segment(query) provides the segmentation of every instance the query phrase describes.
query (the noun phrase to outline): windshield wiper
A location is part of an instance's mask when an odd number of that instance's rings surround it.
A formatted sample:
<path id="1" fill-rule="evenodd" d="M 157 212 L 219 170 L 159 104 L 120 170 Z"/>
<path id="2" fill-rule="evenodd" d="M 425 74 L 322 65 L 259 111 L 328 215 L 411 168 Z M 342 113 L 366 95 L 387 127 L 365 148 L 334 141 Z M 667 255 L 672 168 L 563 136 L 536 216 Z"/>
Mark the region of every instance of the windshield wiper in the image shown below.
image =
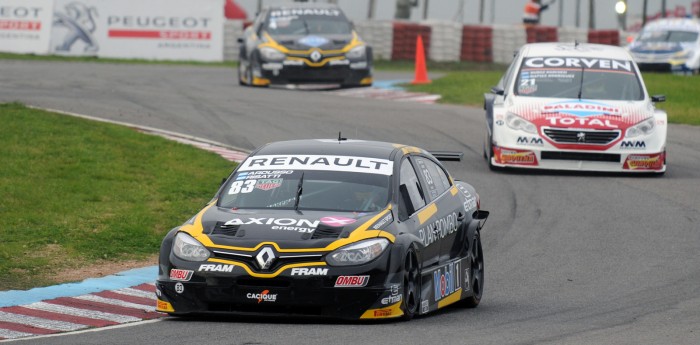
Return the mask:
<path id="1" fill-rule="evenodd" d="M 581 75 L 580 86 L 578 96 L 579 101 L 581 101 L 582 96 L 582 92 L 584 76 L 584 68 L 582 64 L 581 69 Z"/>
<path id="2" fill-rule="evenodd" d="M 298 211 L 298 207 L 303 189 L 304 172 L 303 171 L 297 187 L 296 200 L 295 198 L 294 210 L 297 211 Z"/>

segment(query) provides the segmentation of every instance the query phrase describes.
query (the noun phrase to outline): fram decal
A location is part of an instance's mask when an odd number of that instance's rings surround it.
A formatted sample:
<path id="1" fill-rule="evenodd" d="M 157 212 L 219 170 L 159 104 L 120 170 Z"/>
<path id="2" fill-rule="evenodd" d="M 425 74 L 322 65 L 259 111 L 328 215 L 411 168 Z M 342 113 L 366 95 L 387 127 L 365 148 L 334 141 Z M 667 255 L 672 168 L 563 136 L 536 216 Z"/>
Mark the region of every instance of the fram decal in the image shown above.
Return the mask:
<path id="1" fill-rule="evenodd" d="M 327 275 L 328 271 L 328 268 L 293 268 L 291 272 L 292 277 L 296 275 L 300 276 L 323 276 Z"/>
<path id="2" fill-rule="evenodd" d="M 621 150 L 622 149 L 627 148 L 646 148 L 646 143 L 643 141 L 622 141 L 620 145 Z"/>
<path id="3" fill-rule="evenodd" d="M 608 115 L 621 116 L 621 109 L 602 103 L 580 100 L 582 101 L 566 101 L 547 104 L 542 107 L 542 113 L 563 113 L 581 117 L 600 115 Z"/>
<path id="4" fill-rule="evenodd" d="M 232 272 L 234 267 L 236 267 L 234 265 L 212 264 L 201 264 L 198 270 L 198 271 L 203 272 Z"/>
<path id="5" fill-rule="evenodd" d="M 363 287 L 367 286 L 369 279 L 369 275 L 362 276 L 338 276 L 335 283 L 334 287 Z"/>
<path id="6" fill-rule="evenodd" d="M 438 301 L 447 296 L 458 291 L 461 287 L 461 279 L 460 275 L 461 271 L 461 265 L 460 261 L 455 261 L 450 263 L 449 263 L 444 266 L 437 269 L 433 272 L 434 301 Z"/>
<path id="7" fill-rule="evenodd" d="M 193 270 L 172 269 L 170 271 L 170 278 L 171 280 L 180 281 L 189 281 L 191 278 L 193 274 Z"/>
<path id="8" fill-rule="evenodd" d="M 388 160 L 382 159 L 364 157 L 344 156 L 306 155 L 291 156 L 289 155 L 260 155 L 247 158 L 239 167 L 239 171 L 245 171 L 269 169 L 312 170 L 339 171 L 346 172 L 369 173 L 391 176 L 393 172 L 393 162 Z"/>

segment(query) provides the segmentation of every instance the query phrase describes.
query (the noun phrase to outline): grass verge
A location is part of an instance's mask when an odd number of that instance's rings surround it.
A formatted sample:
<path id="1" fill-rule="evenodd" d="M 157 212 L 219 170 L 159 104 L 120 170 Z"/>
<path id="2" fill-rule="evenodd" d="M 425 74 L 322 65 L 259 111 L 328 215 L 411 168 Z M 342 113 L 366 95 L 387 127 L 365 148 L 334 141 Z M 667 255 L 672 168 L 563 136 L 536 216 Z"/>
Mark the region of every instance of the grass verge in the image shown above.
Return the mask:
<path id="1" fill-rule="evenodd" d="M 0 109 L 0 196 L 0 273 L 0 290 L 23 289 L 56 283 L 55 273 L 79 268 L 97 262 L 145 259 L 157 252 L 164 234 L 190 217 L 211 198 L 221 179 L 233 169 L 234 165 L 215 154 L 122 127 L 27 108 L 19 104 L 1 104 Z"/>
<path id="2" fill-rule="evenodd" d="M 700 125 L 700 99 L 693 90 L 700 90 L 700 77 L 653 73 L 647 73 L 643 75 L 649 94 L 664 94 L 668 100 L 664 103 L 660 103 L 656 106 L 667 111 L 669 122 L 681 124 Z M 427 85 L 408 85 L 404 86 L 410 91 L 425 92 L 442 95 L 440 103 L 458 104 L 481 107 L 483 103 L 483 94 L 498 82 L 505 69 L 497 71 L 463 71 L 451 72 Z"/>

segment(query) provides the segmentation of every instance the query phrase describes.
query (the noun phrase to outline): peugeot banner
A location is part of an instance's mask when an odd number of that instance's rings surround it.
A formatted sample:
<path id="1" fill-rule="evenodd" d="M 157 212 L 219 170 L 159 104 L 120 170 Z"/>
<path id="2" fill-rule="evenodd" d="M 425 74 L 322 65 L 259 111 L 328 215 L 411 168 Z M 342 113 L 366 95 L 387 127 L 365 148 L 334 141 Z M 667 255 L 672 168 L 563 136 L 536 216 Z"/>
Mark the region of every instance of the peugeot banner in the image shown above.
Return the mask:
<path id="1" fill-rule="evenodd" d="M 223 61 L 223 0 L 122 0 L 118 1 L 100 0 L 55 0 L 53 27 L 51 38 L 51 51 L 56 54 L 116 58 L 128 58 L 174 60 Z"/>
<path id="2" fill-rule="evenodd" d="M 4 52 L 19 53 L 47 54 L 49 50 L 49 43 L 51 28 L 53 0 L 0 0 L 0 51 Z"/>

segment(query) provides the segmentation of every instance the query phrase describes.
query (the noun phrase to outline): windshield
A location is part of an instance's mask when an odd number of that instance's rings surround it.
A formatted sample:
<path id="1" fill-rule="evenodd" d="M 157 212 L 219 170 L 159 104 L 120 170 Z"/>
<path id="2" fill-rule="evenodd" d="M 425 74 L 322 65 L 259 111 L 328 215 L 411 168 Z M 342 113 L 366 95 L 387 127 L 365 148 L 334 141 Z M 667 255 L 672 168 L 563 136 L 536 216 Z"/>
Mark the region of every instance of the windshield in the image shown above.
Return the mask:
<path id="1" fill-rule="evenodd" d="M 576 98 L 596 100 L 620 100 L 631 101 L 644 99 L 644 93 L 632 62 L 627 60 L 600 59 L 594 58 L 542 57 L 530 57 L 524 59 L 516 81 L 514 93 L 519 96 L 557 98 Z"/>
<path id="2" fill-rule="evenodd" d="M 332 171 L 298 170 L 256 170 L 238 172 L 228 182 L 224 188 L 220 197 L 219 206 L 229 208 L 239 208 L 294 209 L 300 190 L 300 196 L 296 210 L 321 210 L 351 212 L 373 212 L 380 211 L 385 208 L 389 201 L 389 186 L 390 176 L 379 174 Z"/>
<path id="3" fill-rule="evenodd" d="M 271 35 L 314 35 L 351 34 L 352 30 L 351 24 L 339 10 L 329 9 L 307 9 L 303 10 L 287 10 L 271 11 L 265 23 L 265 30 Z"/>
<path id="4" fill-rule="evenodd" d="M 691 43 L 697 41 L 699 33 L 690 31 L 681 31 L 661 30 L 657 31 L 656 30 L 652 31 L 644 31 L 638 39 L 638 42 L 651 43 L 661 42 L 676 43 Z"/>

